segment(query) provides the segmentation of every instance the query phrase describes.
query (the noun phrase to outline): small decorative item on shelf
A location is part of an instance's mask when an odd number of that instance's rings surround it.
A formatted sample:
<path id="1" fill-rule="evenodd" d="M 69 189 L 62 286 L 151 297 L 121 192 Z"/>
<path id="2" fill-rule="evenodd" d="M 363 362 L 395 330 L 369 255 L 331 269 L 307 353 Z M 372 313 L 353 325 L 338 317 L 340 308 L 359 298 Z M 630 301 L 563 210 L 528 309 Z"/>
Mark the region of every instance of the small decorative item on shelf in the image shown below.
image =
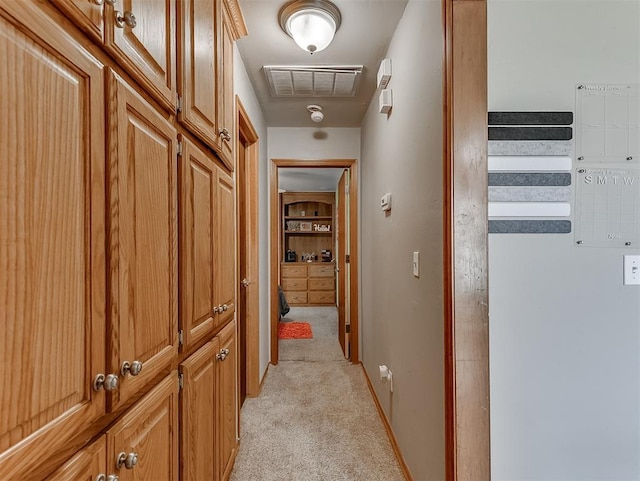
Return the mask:
<path id="1" fill-rule="evenodd" d="M 304 262 L 312 262 L 315 260 L 317 260 L 317 256 L 314 252 L 310 253 L 304 252 L 301 255 L 301 261 Z"/>
<path id="2" fill-rule="evenodd" d="M 300 222 L 298 221 L 287 221 L 286 228 L 287 231 L 299 231 L 300 229 Z"/>
<path id="3" fill-rule="evenodd" d="M 287 249 L 285 260 L 287 262 L 295 262 L 296 260 L 296 252 L 290 249 L 288 251 Z"/>
<path id="4" fill-rule="evenodd" d="M 332 258 L 330 250 L 324 250 L 323 248 L 321 256 L 322 258 L 322 262 L 330 262 Z"/>
<path id="5" fill-rule="evenodd" d="M 310 222 L 300 222 L 300 231 L 305 232 L 311 232 L 312 230 L 312 223 Z"/>
<path id="6" fill-rule="evenodd" d="M 331 232 L 331 226 L 328 224 L 313 224 L 313 231 L 318 232 Z"/>

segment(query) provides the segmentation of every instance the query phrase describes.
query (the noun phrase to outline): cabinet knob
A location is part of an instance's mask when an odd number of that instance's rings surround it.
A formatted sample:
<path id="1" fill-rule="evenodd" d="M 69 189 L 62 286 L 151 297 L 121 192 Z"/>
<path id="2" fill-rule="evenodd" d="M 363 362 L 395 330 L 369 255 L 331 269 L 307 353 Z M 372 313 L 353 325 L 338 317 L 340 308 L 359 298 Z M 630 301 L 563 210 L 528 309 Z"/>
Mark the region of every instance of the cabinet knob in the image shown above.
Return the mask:
<path id="1" fill-rule="evenodd" d="M 124 28 L 125 25 L 132 29 L 136 27 L 137 23 L 135 16 L 132 12 L 128 11 L 124 12 L 124 14 L 119 11 L 115 11 L 115 20 L 117 28 Z"/>
<path id="2" fill-rule="evenodd" d="M 106 481 L 119 481 L 119 477 L 116 475 L 109 475 L 106 479 Z"/>
<path id="3" fill-rule="evenodd" d="M 244 287 L 248 287 L 251 283 L 247 278 L 244 278 L 241 282 Z"/>
<path id="4" fill-rule="evenodd" d="M 219 353 L 216 356 L 217 359 L 221 361 L 224 361 L 226 358 L 228 354 L 228 349 L 226 353 L 225 350 L 226 349 L 221 349 Z"/>
<path id="5" fill-rule="evenodd" d="M 112 391 L 118 388 L 119 381 L 118 376 L 114 374 L 110 374 L 105 376 L 104 374 L 98 374 L 94 379 L 93 384 L 93 388 L 96 392 L 104 388 L 107 391 Z"/>
<path id="6" fill-rule="evenodd" d="M 229 133 L 228 129 L 224 128 L 219 130 L 219 133 L 222 139 L 226 141 L 230 141 L 231 139 L 230 133 Z"/>
<path id="7" fill-rule="evenodd" d="M 228 310 L 229 306 L 225 304 L 222 305 L 222 309 L 225 313 Z"/>
<path id="8" fill-rule="evenodd" d="M 98 474 L 95 479 L 95 481 L 106 481 L 107 479 L 106 475 L 104 474 Z"/>
<path id="9" fill-rule="evenodd" d="M 126 377 L 129 373 L 132 376 L 137 376 L 142 370 L 144 364 L 140 361 L 135 360 L 131 363 L 128 361 L 124 361 L 121 367 L 121 374 Z"/>
<path id="10" fill-rule="evenodd" d="M 93 3 L 96 5 L 103 5 L 104 1 L 102 0 L 93 0 Z M 96 481 L 105 481 L 103 480 L 107 478 L 106 477 L 102 480 L 99 480 L 97 476 Z M 100 476 L 104 476 L 106 475 L 98 475 Z"/>
<path id="11" fill-rule="evenodd" d="M 138 461 L 138 454 L 134 452 L 129 453 L 121 452 L 118 456 L 116 461 L 116 465 L 119 470 L 124 466 L 127 469 L 133 469 L 137 465 Z"/>

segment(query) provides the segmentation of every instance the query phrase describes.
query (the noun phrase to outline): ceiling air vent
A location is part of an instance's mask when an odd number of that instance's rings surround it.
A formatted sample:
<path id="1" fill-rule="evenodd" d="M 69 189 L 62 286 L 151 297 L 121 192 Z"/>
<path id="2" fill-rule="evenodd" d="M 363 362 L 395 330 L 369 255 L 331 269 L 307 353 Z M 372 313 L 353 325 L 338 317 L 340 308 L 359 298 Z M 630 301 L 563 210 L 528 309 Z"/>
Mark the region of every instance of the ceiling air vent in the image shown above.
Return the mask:
<path id="1" fill-rule="evenodd" d="M 263 66 L 272 97 L 351 97 L 355 96 L 363 66 Z"/>

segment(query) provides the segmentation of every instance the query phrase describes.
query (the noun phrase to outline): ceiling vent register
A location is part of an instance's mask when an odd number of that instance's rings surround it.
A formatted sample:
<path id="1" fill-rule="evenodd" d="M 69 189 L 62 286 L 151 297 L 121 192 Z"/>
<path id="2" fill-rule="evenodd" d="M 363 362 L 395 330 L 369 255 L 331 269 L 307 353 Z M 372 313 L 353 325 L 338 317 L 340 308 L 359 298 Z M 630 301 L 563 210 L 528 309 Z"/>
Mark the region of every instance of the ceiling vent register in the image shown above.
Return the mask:
<path id="1" fill-rule="evenodd" d="M 263 66 L 272 97 L 355 97 L 363 68 L 362 64 L 354 66 Z"/>

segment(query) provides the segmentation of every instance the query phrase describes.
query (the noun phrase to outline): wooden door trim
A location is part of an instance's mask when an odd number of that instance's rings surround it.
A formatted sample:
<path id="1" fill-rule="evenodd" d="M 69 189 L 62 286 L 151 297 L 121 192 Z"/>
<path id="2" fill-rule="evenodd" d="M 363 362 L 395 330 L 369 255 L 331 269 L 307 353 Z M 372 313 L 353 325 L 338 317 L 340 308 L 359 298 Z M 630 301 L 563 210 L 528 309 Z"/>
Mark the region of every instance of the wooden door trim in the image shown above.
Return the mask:
<path id="1" fill-rule="evenodd" d="M 487 168 L 487 31 L 486 0 L 443 0 L 444 40 L 443 96 L 444 122 L 444 217 L 445 359 L 445 465 L 447 481 L 490 481 L 489 369 L 488 291 Z"/>
<path id="2" fill-rule="evenodd" d="M 350 294 L 351 298 L 350 309 L 351 328 L 350 337 L 350 351 L 352 363 L 359 363 L 359 279 L 358 256 L 358 240 L 359 236 L 358 219 L 357 162 L 353 159 L 328 159 L 312 160 L 290 159 L 271 159 L 270 170 L 270 309 L 270 332 L 271 364 L 278 364 L 278 300 L 278 292 L 275 287 L 279 282 L 279 271 L 281 255 L 280 250 L 280 232 L 278 182 L 278 169 L 287 167 L 304 168 L 342 168 L 350 170 L 349 182 L 350 194 L 350 223 L 354 230 L 350 240 L 350 253 L 351 275 Z"/>
<path id="3" fill-rule="evenodd" d="M 239 142 L 241 136 L 248 142 L 245 151 L 246 163 L 250 169 L 237 169 L 237 174 L 243 172 L 243 177 L 235 180 L 243 184 L 245 195 L 244 201 L 250 214 L 246 219 L 245 231 L 248 235 L 245 250 L 247 257 L 247 268 L 250 272 L 253 289 L 246 291 L 246 321 L 247 339 L 246 353 L 240 353 L 246 356 L 246 393 L 248 397 L 256 397 L 260 391 L 259 351 L 259 245 L 257 241 L 259 232 L 258 217 L 258 199 L 259 137 L 240 98 L 236 95 L 237 125 L 236 130 Z M 238 241 L 237 252 L 239 252 L 239 242 L 243 241 L 238 234 Z M 238 276 L 238 289 L 241 289 L 240 284 L 242 279 Z M 241 189 L 236 189 L 238 196 Z M 240 160 L 236 158 L 236 165 Z"/>

